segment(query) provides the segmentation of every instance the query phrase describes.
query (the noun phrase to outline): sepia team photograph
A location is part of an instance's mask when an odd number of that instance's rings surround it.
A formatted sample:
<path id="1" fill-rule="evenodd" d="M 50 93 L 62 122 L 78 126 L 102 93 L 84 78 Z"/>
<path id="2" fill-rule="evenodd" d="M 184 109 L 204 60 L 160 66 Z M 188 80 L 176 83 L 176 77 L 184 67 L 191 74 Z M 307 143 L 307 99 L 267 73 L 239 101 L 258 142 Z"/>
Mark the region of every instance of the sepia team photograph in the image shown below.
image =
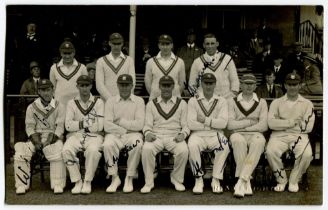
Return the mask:
<path id="1" fill-rule="evenodd" d="M 324 104 L 325 20 L 325 1 L 278 2 L 204 1 L 114 1 L 33 1 L 5 0 L 1 5 L 1 52 L 2 116 L 1 137 L 2 141 L 1 190 L 2 207 L 6 209 L 53 208 L 167 209 L 229 208 L 234 209 L 257 208 L 323 208 L 327 205 L 324 155 Z"/>

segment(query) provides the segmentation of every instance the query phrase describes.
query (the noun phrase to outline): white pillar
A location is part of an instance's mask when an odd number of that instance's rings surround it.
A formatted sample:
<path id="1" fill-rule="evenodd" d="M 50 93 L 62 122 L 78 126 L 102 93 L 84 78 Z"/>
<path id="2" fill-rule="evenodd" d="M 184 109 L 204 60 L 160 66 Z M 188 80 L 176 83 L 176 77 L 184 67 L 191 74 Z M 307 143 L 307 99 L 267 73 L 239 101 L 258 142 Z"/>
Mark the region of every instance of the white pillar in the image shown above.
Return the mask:
<path id="1" fill-rule="evenodd" d="M 131 12 L 130 20 L 130 24 L 129 41 L 129 56 L 131 56 L 135 61 L 135 49 L 136 31 L 136 14 L 137 6 L 135 5 L 131 5 L 130 8 L 130 14 Z"/>

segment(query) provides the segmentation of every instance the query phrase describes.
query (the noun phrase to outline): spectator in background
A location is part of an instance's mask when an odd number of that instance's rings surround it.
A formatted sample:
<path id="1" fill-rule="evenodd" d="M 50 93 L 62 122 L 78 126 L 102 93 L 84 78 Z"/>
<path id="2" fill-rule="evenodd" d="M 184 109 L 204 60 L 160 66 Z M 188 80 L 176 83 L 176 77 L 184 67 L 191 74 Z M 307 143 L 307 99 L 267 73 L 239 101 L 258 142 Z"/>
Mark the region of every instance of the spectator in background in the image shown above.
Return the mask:
<path id="1" fill-rule="evenodd" d="M 129 56 L 125 55 L 122 51 L 123 46 L 124 42 L 123 36 L 119 33 L 115 32 L 109 36 L 109 44 L 111 48 L 110 53 L 98 59 L 96 63 L 96 86 L 99 93 L 104 101 L 111 97 L 118 95 L 119 91 L 116 82 L 118 77 L 123 74 L 128 74 L 132 76 L 133 80 L 133 84 L 135 84 L 135 68 L 133 59 Z"/>
<path id="2" fill-rule="evenodd" d="M 161 92 L 158 84 L 161 77 L 164 76 L 171 76 L 174 80 L 174 84 L 173 95 L 179 97 L 184 89 L 185 77 L 185 68 L 184 61 L 172 52 L 173 46 L 173 40 L 171 36 L 166 34 L 161 34 L 158 40 L 158 47 L 160 51 L 156 56 L 148 60 L 146 66 L 146 71 L 144 81 L 145 79 L 145 85 L 148 92 L 150 96 L 149 101 L 160 96 Z"/>
<path id="3" fill-rule="evenodd" d="M 295 42 L 293 45 L 293 51 L 287 57 L 287 68 L 294 71 L 302 77 L 303 77 L 304 70 L 303 57 L 304 57 L 306 53 L 302 51 L 303 49 L 303 44 L 299 42 Z"/>
<path id="4" fill-rule="evenodd" d="M 263 48 L 262 49 L 263 40 L 258 38 L 258 34 L 257 30 L 253 30 L 255 31 L 253 32 L 250 40 L 248 44 L 248 53 L 249 57 L 253 58 L 258 54 L 261 52 L 262 52 Z"/>
<path id="5" fill-rule="evenodd" d="M 38 83 L 40 79 L 40 67 L 38 62 L 36 61 L 32 61 L 29 66 L 30 70 L 31 76 L 29 79 L 25 80 L 21 87 L 20 92 L 21 95 L 37 95 L 37 89 Z M 31 102 L 34 100 L 30 101 Z"/>
<path id="6" fill-rule="evenodd" d="M 283 87 L 284 81 L 285 78 L 288 73 L 290 73 L 292 72 L 288 72 L 287 67 L 286 69 L 286 65 L 283 61 L 283 58 L 281 54 L 279 53 L 273 53 L 272 56 L 273 62 L 273 66 L 271 68 L 274 70 L 275 80 L 277 84 L 281 85 L 281 87 Z"/>
<path id="7" fill-rule="evenodd" d="M 256 55 L 255 60 L 255 71 L 264 74 L 265 69 L 270 68 L 273 64 L 272 54 L 271 47 L 271 42 L 269 41 L 264 41 L 263 46 L 264 46 L 262 52 Z"/>
<path id="8" fill-rule="evenodd" d="M 85 66 L 77 61 L 75 58 L 75 54 L 76 50 L 72 42 L 66 40 L 60 45 L 59 49 L 61 56 L 61 60 L 57 63 L 56 63 L 51 66 L 49 78 L 53 85 L 55 90 L 54 97 L 64 105 L 66 106 L 67 102 L 75 97 L 79 92 L 76 85 L 77 78 L 81 75 L 87 75 L 88 73 Z"/>
<path id="9" fill-rule="evenodd" d="M 96 88 L 95 73 L 96 75 L 96 63 L 94 62 L 90 62 L 92 63 L 88 63 L 86 66 L 88 72 L 88 76 L 89 76 L 92 82 L 92 87 L 90 93 L 91 91 L 92 95 L 96 96 L 100 95 L 99 94 Z"/>
<path id="10" fill-rule="evenodd" d="M 317 65 L 316 56 L 312 54 L 308 54 L 303 57 L 304 67 L 304 74 L 303 72 L 304 77 L 303 77 L 301 85 L 302 87 L 300 91 L 301 94 L 310 95 L 317 94 L 321 94 L 323 93 L 321 79 L 320 75 L 320 71 Z"/>
<path id="11" fill-rule="evenodd" d="M 20 85 L 25 79 L 29 77 L 29 72 L 26 68 L 29 64 L 29 63 L 35 59 L 39 61 L 43 62 L 43 52 L 44 52 L 42 48 L 43 44 L 40 36 L 38 32 L 37 31 L 37 25 L 34 21 L 30 21 L 26 26 L 26 32 L 21 37 L 16 40 L 17 59 L 16 62 L 21 66 L 17 67 L 20 71 L 15 74 L 16 75 L 15 79 Z"/>
<path id="12" fill-rule="evenodd" d="M 247 69 L 246 61 L 246 57 L 244 53 L 241 51 L 237 42 L 234 42 L 230 47 L 229 53 L 233 60 L 236 66 L 238 72 L 246 71 Z"/>
<path id="13" fill-rule="evenodd" d="M 201 83 L 202 76 L 206 73 L 213 73 L 216 78 L 215 94 L 223 97 L 228 98 L 236 96 L 239 91 L 239 79 L 237 73 L 236 67 L 233 60 L 230 55 L 218 51 L 219 43 L 217 40 L 215 35 L 211 33 L 204 35 L 203 47 L 205 48 L 206 52 L 194 61 L 192 65 L 191 70 L 188 88 L 192 95 L 196 95 L 202 90 Z"/>
<path id="14" fill-rule="evenodd" d="M 142 45 L 141 48 L 138 49 L 137 58 L 136 57 L 137 64 L 135 65 L 139 66 L 136 68 L 136 73 L 145 74 L 145 70 L 147 61 L 154 55 L 150 47 L 150 44 L 148 38 L 144 38 L 142 41 Z"/>
<path id="15" fill-rule="evenodd" d="M 263 18 L 261 21 L 260 27 L 259 25 L 257 32 L 258 30 L 258 38 L 263 40 L 264 42 L 267 41 L 272 40 L 273 38 L 273 31 L 271 27 L 270 27 L 266 18 Z"/>
<path id="16" fill-rule="evenodd" d="M 203 49 L 199 48 L 196 44 L 195 42 L 196 40 L 196 34 L 194 30 L 192 29 L 190 29 L 187 34 L 187 41 L 186 45 L 178 49 L 177 54 L 178 57 L 182 58 L 185 64 L 186 80 L 188 83 L 190 74 L 191 66 L 194 60 L 203 54 Z"/>
<path id="17" fill-rule="evenodd" d="M 256 93 L 259 98 L 278 98 L 282 96 L 284 94 L 280 85 L 275 84 L 275 78 L 276 78 L 274 73 L 271 69 L 267 69 L 265 75 L 265 83 L 256 88 Z"/>

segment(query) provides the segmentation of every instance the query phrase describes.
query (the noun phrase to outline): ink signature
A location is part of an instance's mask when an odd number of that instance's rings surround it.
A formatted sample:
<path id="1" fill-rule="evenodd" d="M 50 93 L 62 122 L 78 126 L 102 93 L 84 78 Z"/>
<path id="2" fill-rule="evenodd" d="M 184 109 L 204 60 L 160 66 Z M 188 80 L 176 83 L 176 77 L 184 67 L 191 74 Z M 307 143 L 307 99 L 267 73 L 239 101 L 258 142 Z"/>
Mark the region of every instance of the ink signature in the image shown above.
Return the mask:
<path id="1" fill-rule="evenodd" d="M 115 166 L 119 159 L 119 157 L 117 157 L 113 156 L 113 164 L 111 165 L 109 165 L 109 160 L 108 162 L 107 160 L 105 164 L 106 168 L 110 168 L 114 166 Z"/>
<path id="2" fill-rule="evenodd" d="M 301 132 L 305 132 L 306 130 L 311 117 L 314 115 L 314 108 L 312 108 L 312 112 L 311 113 L 308 117 L 309 118 L 305 120 L 305 125 L 303 129 L 302 127 L 301 123 L 300 126 Z"/>
<path id="3" fill-rule="evenodd" d="M 132 151 L 136 146 L 137 148 L 138 143 L 142 142 L 140 140 L 136 140 L 135 144 L 128 145 L 124 145 L 126 146 L 122 149 L 122 152 L 126 153 L 127 155 L 128 153 L 128 152 Z"/>
<path id="4" fill-rule="evenodd" d="M 200 164 L 196 161 L 194 162 L 195 161 L 191 161 L 191 165 L 194 176 L 194 177 L 198 178 L 202 176 L 204 175 L 202 174 L 204 174 Z"/>

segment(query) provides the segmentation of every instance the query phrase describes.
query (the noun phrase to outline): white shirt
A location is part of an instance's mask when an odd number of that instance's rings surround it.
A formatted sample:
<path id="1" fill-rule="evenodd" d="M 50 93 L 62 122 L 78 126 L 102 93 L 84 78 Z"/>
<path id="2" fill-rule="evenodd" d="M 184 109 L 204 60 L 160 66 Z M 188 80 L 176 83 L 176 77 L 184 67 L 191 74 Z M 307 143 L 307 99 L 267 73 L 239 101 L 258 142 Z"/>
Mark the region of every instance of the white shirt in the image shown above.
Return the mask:
<path id="1" fill-rule="evenodd" d="M 253 93 L 253 94 L 252 98 L 248 101 L 243 98 L 242 93 L 240 93 L 237 97 L 237 101 L 240 102 L 241 106 L 247 111 L 253 106 L 255 102 L 259 102 L 259 100 L 256 94 L 257 93 Z"/>

